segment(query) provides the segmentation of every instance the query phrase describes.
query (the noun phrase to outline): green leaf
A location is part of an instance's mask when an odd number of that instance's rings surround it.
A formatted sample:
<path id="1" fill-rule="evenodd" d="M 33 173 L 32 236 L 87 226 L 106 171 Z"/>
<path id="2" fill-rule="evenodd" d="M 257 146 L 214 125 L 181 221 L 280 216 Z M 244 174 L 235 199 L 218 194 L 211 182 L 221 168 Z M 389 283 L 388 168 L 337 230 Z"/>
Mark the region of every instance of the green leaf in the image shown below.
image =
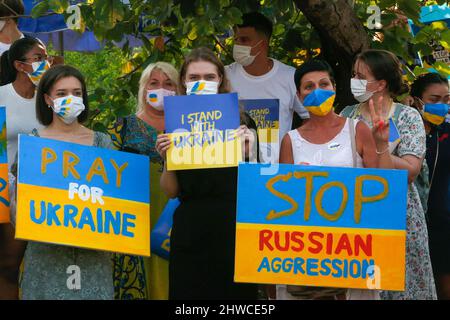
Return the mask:
<path id="1" fill-rule="evenodd" d="M 447 24 L 443 21 L 436 21 L 431 23 L 431 28 L 434 30 L 439 31 L 448 30 Z"/>
<path id="2" fill-rule="evenodd" d="M 433 68 L 437 70 L 438 72 L 442 74 L 446 77 L 450 76 L 450 65 L 447 64 L 443 62 L 436 62 L 433 64 Z"/>
<path id="3" fill-rule="evenodd" d="M 414 47 L 414 51 L 419 52 L 421 52 L 421 54 L 426 56 L 431 54 L 432 52 L 433 51 L 431 46 L 426 43 L 416 43 L 418 44 L 414 44 L 413 49 Z"/>
<path id="4" fill-rule="evenodd" d="M 32 10 L 31 15 L 33 19 L 36 19 L 49 11 L 50 8 L 48 2 L 46 1 L 38 3 L 36 6 L 34 6 Z"/>
<path id="5" fill-rule="evenodd" d="M 197 27 L 194 25 L 187 36 L 188 39 L 192 41 L 195 41 L 193 40 L 197 39 Z"/>
<path id="6" fill-rule="evenodd" d="M 69 1 L 65 0 L 48 0 L 48 4 L 51 10 L 55 12 L 55 13 L 62 14 L 66 11 L 69 5 Z"/>
<path id="7" fill-rule="evenodd" d="M 445 49 L 450 50 L 450 30 L 447 30 L 443 32 L 442 31 L 441 36 L 440 43 Z"/>
<path id="8" fill-rule="evenodd" d="M 416 77 L 416 78 L 421 75 L 424 74 L 429 73 L 429 70 L 427 68 L 419 67 L 421 66 L 416 66 L 413 71 L 413 72 Z"/>
<path id="9" fill-rule="evenodd" d="M 103 124 L 104 123 L 98 122 L 94 124 L 93 129 L 95 131 L 103 132 L 106 133 L 107 129 L 107 127 Z"/>
<path id="10" fill-rule="evenodd" d="M 398 0 L 397 3 L 398 7 L 407 17 L 411 19 L 415 22 L 419 23 L 420 11 L 420 5 L 419 1 L 415 0 Z"/>

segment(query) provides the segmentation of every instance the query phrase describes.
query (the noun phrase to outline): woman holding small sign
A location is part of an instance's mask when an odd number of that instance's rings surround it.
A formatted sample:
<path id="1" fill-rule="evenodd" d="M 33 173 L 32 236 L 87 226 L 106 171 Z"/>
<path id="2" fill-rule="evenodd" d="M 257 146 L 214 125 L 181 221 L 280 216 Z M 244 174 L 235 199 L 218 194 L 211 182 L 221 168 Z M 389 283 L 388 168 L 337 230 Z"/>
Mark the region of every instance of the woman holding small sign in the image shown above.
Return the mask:
<path id="1" fill-rule="evenodd" d="M 152 227 L 156 224 L 168 200 L 162 191 L 159 182 L 163 167 L 163 161 L 155 148 L 157 135 L 165 130 L 164 115 L 164 97 L 176 95 L 178 83 L 178 72 L 171 64 L 163 62 L 156 62 L 148 66 L 141 75 L 138 99 L 137 113 L 120 119 L 108 130 L 110 134 L 116 149 L 123 151 L 146 155 L 150 157 L 151 197 L 151 220 Z M 168 286 L 169 270 L 168 261 L 154 254 L 149 258 L 119 254 L 114 256 L 115 299 L 143 299 L 168 300 Z"/>
<path id="2" fill-rule="evenodd" d="M 237 179 L 237 167 L 206 169 L 168 171 L 166 164 L 161 179 L 161 187 L 170 198 L 179 197 L 181 204 L 176 210 L 173 219 L 173 225 L 170 242 L 169 300 L 187 299 L 257 299 L 257 285 L 239 284 L 233 282 L 234 267 Z M 185 95 L 194 94 L 198 95 L 224 93 L 228 93 L 228 84 L 223 65 L 210 49 L 200 48 L 192 51 L 186 58 L 180 73 L 180 94 Z M 241 126 L 237 134 L 243 137 L 246 142 L 246 155 L 252 152 L 256 155 L 254 148 L 255 136 L 246 126 Z M 167 134 L 159 135 L 156 145 L 158 151 L 166 160 L 166 153 L 170 146 L 171 142 Z M 240 122 L 251 126 L 256 130 L 256 125 L 243 113 Z"/>
<path id="3" fill-rule="evenodd" d="M 407 87 L 403 82 L 401 65 L 397 57 L 390 52 L 382 50 L 367 50 L 357 56 L 353 69 L 354 76 L 351 80 L 351 88 L 354 96 L 360 103 L 356 105 L 346 107 L 341 114 L 351 118 L 361 120 L 370 126 L 376 141 L 377 153 L 378 157 L 388 157 L 391 164 L 390 168 L 408 170 L 408 194 L 406 256 L 406 288 L 404 292 L 382 291 L 382 298 L 392 300 L 404 299 L 415 300 L 436 299 L 436 292 L 428 245 L 428 235 L 425 217 L 419 193 L 415 181 L 422 169 L 426 150 L 426 137 L 423 123 L 418 111 L 407 106 L 394 102 L 395 97 L 407 92 Z M 394 138 L 384 141 L 378 137 L 385 131 Z M 380 110 L 379 117 L 373 118 L 374 104 Z"/>
<path id="4" fill-rule="evenodd" d="M 52 300 L 65 299 L 87 300 L 92 299 L 113 299 L 113 278 L 111 264 L 111 254 L 106 252 L 34 242 L 28 242 L 24 257 L 24 269 L 21 284 L 22 298 L 26 300 L 35 299 L 48 299 Z M 41 79 L 36 96 L 36 107 L 37 119 L 45 128 L 38 130 L 34 128 L 32 135 L 44 138 L 103 148 L 112 149 L 112 142 L 108 135 L 88 129 L 81 124 L 88 118 L 88 99 L 86 85 L 83 75 L 73 67 L 60 65 L 49 69 Z M 69 277 L 73 273 L 74 283 L 69 283 Z M 16 163 L 12 169 L 13 174 L 17 173 Z M 77 275 L 81 282 L 78 288 L 76 279 Z M 14 203 L 11 204 L 11 212 L 15 212 Z"/>

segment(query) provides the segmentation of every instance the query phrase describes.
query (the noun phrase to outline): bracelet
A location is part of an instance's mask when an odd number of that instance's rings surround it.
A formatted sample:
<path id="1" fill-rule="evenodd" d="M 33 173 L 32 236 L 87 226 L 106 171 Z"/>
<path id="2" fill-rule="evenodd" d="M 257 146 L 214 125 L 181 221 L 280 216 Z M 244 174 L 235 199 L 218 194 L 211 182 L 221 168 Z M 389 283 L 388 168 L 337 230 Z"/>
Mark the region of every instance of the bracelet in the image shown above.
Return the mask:
<path id="1" fill-rule="evenodd" d="M 380 152 L 377 150 L 376 149 L 376 153 L 377 155 L 381 155 L 387 152 L 388 150 L 389 152 L 389 145 L 384 151 Z"/>

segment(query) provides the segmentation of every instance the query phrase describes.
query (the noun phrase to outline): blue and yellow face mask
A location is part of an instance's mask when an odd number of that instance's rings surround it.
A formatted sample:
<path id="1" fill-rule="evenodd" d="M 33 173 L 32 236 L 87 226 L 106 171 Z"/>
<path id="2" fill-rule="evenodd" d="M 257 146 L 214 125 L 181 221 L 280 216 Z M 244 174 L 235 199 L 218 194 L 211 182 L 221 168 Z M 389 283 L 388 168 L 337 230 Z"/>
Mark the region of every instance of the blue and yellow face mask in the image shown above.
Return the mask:
<path id="1" fill-rule="evenodd" d="M 333 109 L 333 105 L 335 100 L 335 91 L 320 89 L 320 88 L 313 91 L 305 97 L 303 104 L 307 111 L 317 116 L 325 116 Z"/>
<path id="2" fill-rule="evenodd" d="M 446 115 L 448 114 L 449 109 L 449 105 L 444 103 L 438 103 L 434 104 L 426 103 L 423 108 L 422 115 L 425 120 L 435 125 L 438 125 L 442 124 L 445 120 Z"/>

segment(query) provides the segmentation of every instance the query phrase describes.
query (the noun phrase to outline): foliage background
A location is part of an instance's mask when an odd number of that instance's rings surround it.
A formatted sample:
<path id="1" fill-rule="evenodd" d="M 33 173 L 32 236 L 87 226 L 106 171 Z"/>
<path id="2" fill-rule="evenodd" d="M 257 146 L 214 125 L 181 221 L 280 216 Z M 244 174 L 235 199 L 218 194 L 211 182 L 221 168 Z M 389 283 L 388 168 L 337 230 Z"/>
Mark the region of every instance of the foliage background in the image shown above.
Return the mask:
<path id="1" fill-rule="evenodd" d="M 98 40 L 120 41 L 125 33 L 139 36 L 144 42 L 143 48 L 131 49 L 126 45 L 122 48 L 117 48 L 110 44 L 103 50 L 94 54 L 78 53 L 66 53 L 65 62 L 79 68 L 87 77 L 92 108 L 88 125 L 94 129 L 103 131 L 115 118 L 132 113 L 135 109 L 139 78 L 142 71 L 149 63 L 161 60 L 173 63 L 178 67 L 181 63 L 184 55 L 192 48 L 200 46 L 207 46 L 214 49 L 225 64 L 231 63 L 232 35 L 230 31 L 233 25 L 240 23 L 242 13 L 257 10 L 271 18 L 274 23 L 271 56 L 285 63 L 295 66 L 312 57 L 319 56 L 331 60 L 320 48 L 329 47 L 331 43 L 325 43 L 323 31 L 319 32 L 308 20 L 307 9 L 322 5 L 334 5 L 337 14 L 344 12 L 345 6 L 351 6 L 354 17 L 344 16 L 340 19 L 356 18 L 360 24 L 354 27 L 364 29 L 364 37 L 360 39 L 341 39 L 334 40 L 367 42 L 370 47 L 390 50 L 403 59 L 406 65 L 414 65 L 414 52 L 420 51 L 425 55 L 431 54 L 429 40 L 434 39 L 449 51 L 450 47 L 450 31 L 444 23 L 435 23 L 424 27 L 414 39 L 402 22 L 404 16 L 413 20 L 417 25 L 421 6 L 448 3 L 448 1 L 395 0 L 296 0 L 153 0 L 149 1 L 97 0 L 89 0 L 78 3 L 83 17 L 80 31 L 93 30 Z M 45 0 L 37 3 L 32 13 L 36 17 L 50 10 L 59 13 L 64 13 L 71 2 L 67 0 Z M 367 11 L 367 6 L 377 4 L 382 10 L 381 21 L 383 28 L 376 30 L 369 30 L 366 24 L 370 15 Z M 338 96 L 342 97 L 341 104 L 348 103 L 348 73 L 342 81 L 338 81 Z M 408 70 L 405 66 L 405 78 L 411 81 L 419 74 L 427 71 L 418 67 Z M 442 63 L 437 63 L 432 66 L 445 76 L 450 75 L 450 67 Z M 343 26 L 323 26 L 326 30 Z M 333 67 L 340 68 L 335 61 L 331 61 Z M 354 55 L 358 52 L 350 52 L 350 56 Z"/>

